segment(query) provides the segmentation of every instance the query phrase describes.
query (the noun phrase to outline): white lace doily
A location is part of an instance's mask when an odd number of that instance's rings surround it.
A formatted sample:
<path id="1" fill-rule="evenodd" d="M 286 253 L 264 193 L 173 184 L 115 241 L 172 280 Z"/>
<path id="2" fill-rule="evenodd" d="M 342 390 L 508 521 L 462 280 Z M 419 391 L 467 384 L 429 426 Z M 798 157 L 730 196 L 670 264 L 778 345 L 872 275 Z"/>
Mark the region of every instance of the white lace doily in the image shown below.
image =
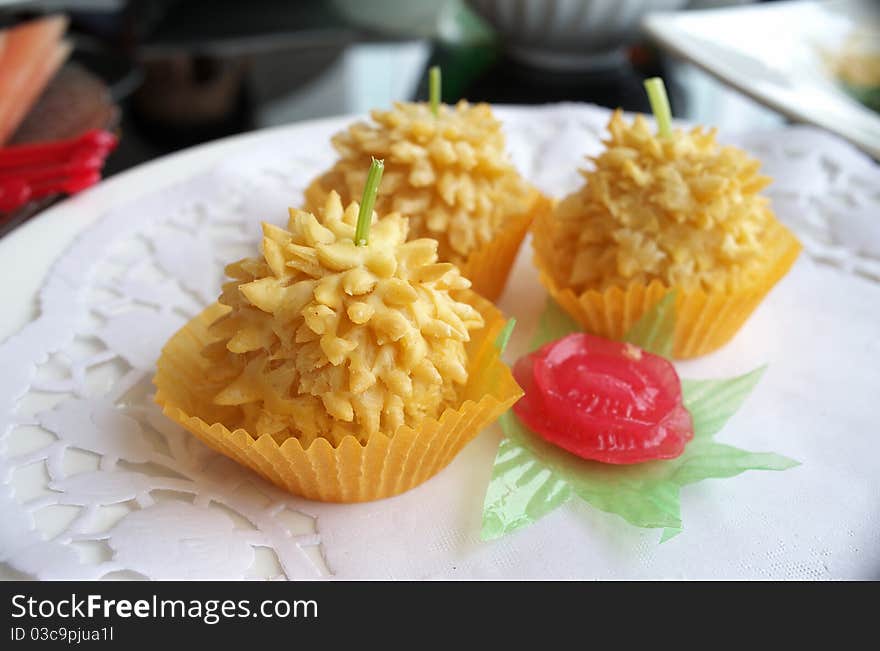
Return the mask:
<path id="1" fill-rule="evenodd" d="M 110 213 L 82 234 L 54 266 L 40 293 L 40 317 L 0 347 L 0 560 L 24 575 L 47 579 L 119 577 L 204 578 L 650 577 L 863 577 L 880 570 L 880 480 L 874 470 L 880 450 L 876 420 L 869 410 L 880 382 L 880 345 L 880 168 L 838 139 L 805 126 L 724 138 L 758 154 L 775 182 L 769 191 L 779 216 L 801 236 L 807 253 L 725 350 L 681 367 L 686 377 L 721 375 L 770 361 L 770 372 L 721 438 L 758 450 L 773 450 L 799 459 L 805 465 L 786 473 L 756 473 L 686 489 L 683 498 L 684 534 L 658 547 L 656 532 L 635 530 L 616 518 L 573 503 L 523 531 L 496 542 L 479 543 L 480 508 L 500 432 L 489 428 L 442 474 L 402 497 L 363 505 L 324 505 L 292 497 L 209 449 L 163 417 L 152 401 L 154 364 L 167 337 L 218 295 L 224 264 L 255 250 L 261 220 L 285 222 L 287 205 L 298 205 L 305 184 L 333 160 L 328 140 L 348 119 L 266 133 L 265 147 Z M 499 108 L 517 167 L 544 190 L 558 196 L 576 187 L 583 156 L 596 153 L 609 112 L 590 106 L 559 105 L 548 108 Z M 544 300 L 525 246 L 500 307 L 520 321 L 508 355 L 513 358 L 522 352 Z"/>

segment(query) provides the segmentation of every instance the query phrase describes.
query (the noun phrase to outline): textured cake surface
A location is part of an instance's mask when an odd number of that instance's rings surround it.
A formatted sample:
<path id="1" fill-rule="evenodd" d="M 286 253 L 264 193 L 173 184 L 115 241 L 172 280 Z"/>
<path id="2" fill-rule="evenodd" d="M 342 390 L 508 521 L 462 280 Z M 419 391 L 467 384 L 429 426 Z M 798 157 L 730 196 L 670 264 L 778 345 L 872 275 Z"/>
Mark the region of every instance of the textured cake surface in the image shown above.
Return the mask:
<path id="1" fill-rule="evenodd" d="M 453 264 L 437 262 L 437 243 L 429 239 L 407 240 L 408 221 L 397 213 L 373 220 L 368 245 L 356 246 L 353 241 L 358 210 L 356 202 L 344 209 L 338 195 L 331 192 L 319 217 L 304 211 L 291 211 L 287 230 L 265 223 L 261 257 L 243 259 L 226 267 L 232 280 L 225 284 L 219 301 L 231 310 L 210 327 L 217 340 L 202 352 L 211 359 L 210 380 L 220 387 L 213 402 L 240 409 L 240 421 L 229 425 L 243 428 L 258 436 L 268 433 L 280 441 L 294 435 L 306 446 L 318 436 L 337 444 L 348 434 L 363 442 L 378 430 L 390 435 L 401 425 L 417 426 L 425 417 L 434 417 L 457 400 L 457 392 L 467 381 L 467 359 L 464 345 L 471 331 L 484 326 L 480 313 L 470 305 L 455 299 L 449 292 L 470 286 Z"/>
<path id="2" fill-rule="evenodd" d="M 441 260 L 462 264 L 472 251 L 488 243 L 509 218 L 527 213 L 538 193 L 517 172 L 507 156 L 501 125 L 487 104 L 472 104 L 462 101 L 454 106 L 441 105 L 435 118 L 427 104 L 399 103 L 389 110 L 376 110 L 371 113 L 373 123 L 359 122 L 334 136 L 332 142 L 340 157 L 333 167 L 319 178 L 307 195 L 310 209 L 323 202 L 323 193 L 338 190 L 344 203 L 359 198 L 372 158 L 384 159 L 385 170 L 376 205 L 378 213 L 398 212 L 410 218 L 410 237 L 430 237 L 439 241 L 439 256 Z"/>
<path id="3" fill-rule="evenodd" d="M 559 202 L 550 221 L 550 241 L 540 242 L 539 247 L 553 264 L 551 272 L 559 283 L 576 291 L 649 283 L 657 278 L 667 285 L 694 289 L 734 291 L 760 277 L 769 262 L 771 249 L 762 240 L 777 224 L 766 198 L 758 194 L 771 180 L 759 174 L 760 162 L 737 148 L 717 144 L 714 130 L 674 131 L 670 137 L 658 137 L 641 115 L 628 124 L 618 110 L 608 124 L 610 136 L 602 153 L 592 160 L 593 168 L 583 172 L 585 184 Z"/>

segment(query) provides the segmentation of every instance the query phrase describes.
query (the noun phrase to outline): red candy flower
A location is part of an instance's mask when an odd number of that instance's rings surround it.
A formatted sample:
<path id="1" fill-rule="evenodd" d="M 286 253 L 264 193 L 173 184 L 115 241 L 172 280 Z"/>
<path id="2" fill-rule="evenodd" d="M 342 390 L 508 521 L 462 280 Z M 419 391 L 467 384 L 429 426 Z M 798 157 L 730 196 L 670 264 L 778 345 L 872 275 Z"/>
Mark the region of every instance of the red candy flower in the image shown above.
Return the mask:
<path id="1" fill-rule="evenodd" d="M 546 440 L 580 457 L 613 464 L 631 464 L 656 459 L 673 458 L 681 454 L 686 443 L 694 437 L 691 415 L 683 405 L 680 379 L 669 361 L 632 345 L 608 340 L 583 333 L 576 333 L 550 343 L 519 360 L 514 367 L 514 376 L 526 394 L 514 407 L 515 413 L 526 426 Z"/>

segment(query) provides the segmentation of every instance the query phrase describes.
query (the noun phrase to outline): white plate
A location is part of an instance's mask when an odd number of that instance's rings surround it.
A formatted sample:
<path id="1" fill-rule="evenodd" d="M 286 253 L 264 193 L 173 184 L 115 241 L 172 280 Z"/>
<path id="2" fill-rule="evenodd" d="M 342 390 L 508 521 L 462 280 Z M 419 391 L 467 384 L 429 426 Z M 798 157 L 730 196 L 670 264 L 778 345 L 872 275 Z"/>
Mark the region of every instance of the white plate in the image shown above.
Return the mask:
<path id="1" fill-rule="evenodd" d="M 785 2 L 712 10 L 659 13 L 648 15 L 643 22 L 643 29 L 663 47 L 698 66 L 733 87 L 794 120 L 815 124 L 844 137 L 876 158 L 880 158 L 880 116 L 846 94 L 835 82 L 823 58 L 823 52 L 836 52 L 845 40 L 857 27 L 880 21 L 878 4 L 869 0 L 836 0 L 827 2 Z"/>
<path id="2" fill-rule="evenodd" d="M 22 575 L 43 578 L 316 578 L 325 566 L 339 578 L 839 578 L 873 578 L 880 566 L 875 388 L 880 384 L 880 266 L 880 233 L 876 228 L 880 168 L 836 138 L 805 126 L 743 135 L 736 140 L 763 159 L 766 171 L 777 179 L 770 190 L 778 214 L 804 238 L 806 252 L 729 344 L 715 354 L 679 365 L 684 377 L 727 376 L 769 363 L 768 371 L 742 411 L 726 426 L 719 439 L 752 450 L 772 450 L 800 460 L 804 465 L 783 473 L 749 472 L 733 479 L 693 485 L 683 492 L 684 534 L 660 546 L 657 531 L 637 530 L 616 517 L 574 502 L 522 531 L 489 544 L 479 541 L 480 508 L 501 431 L 490 426 L 441 474 L 403 496 L 361 505 L 316 504 L 279 492 L 245 469 L 210 451 L 159 414 L 150 397 L 153 364 L 170 332 L 219 293 L 223 263 L 256 249 L 259 220 L 284 221 L 287 206 L 300 204 L 302 187 L 333 160 L 328 138 L 351 119 L 336 118 L 253 133 L 191 150 L 136 168 L 55 207 L 0 242 L 0 257 L 9 280 L 0 286 L 0 564 L 0 577 Z M 517 168 L 545 191 L 558 197 L 580 184 L 577 167 L 598 149 L 610 111 L 583 104 L 538 107 L 497 107 Z M 525 244 L 498 307 L 519 320 L 508 350 L 508 362 L 525 352 L 545 298 Z M 10 333 L 35 316 L 16 336 Z"/>

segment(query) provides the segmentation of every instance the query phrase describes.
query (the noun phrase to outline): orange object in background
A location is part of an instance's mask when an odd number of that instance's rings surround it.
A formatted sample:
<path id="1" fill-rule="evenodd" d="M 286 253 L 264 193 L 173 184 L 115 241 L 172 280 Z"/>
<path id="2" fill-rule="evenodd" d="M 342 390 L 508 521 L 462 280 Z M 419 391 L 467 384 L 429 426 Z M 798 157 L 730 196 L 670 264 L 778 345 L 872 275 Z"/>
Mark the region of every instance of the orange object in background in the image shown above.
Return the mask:
<path id="1" fill-rule="evenodd" d="M 71 45 L 61 40 L 67 27 L 67 18 L 63 16 L 48 16 L 13 27 L 0 34 L 0 147 L 8 141 L 36 101 L 48 83 L 70 54 Z"/>

